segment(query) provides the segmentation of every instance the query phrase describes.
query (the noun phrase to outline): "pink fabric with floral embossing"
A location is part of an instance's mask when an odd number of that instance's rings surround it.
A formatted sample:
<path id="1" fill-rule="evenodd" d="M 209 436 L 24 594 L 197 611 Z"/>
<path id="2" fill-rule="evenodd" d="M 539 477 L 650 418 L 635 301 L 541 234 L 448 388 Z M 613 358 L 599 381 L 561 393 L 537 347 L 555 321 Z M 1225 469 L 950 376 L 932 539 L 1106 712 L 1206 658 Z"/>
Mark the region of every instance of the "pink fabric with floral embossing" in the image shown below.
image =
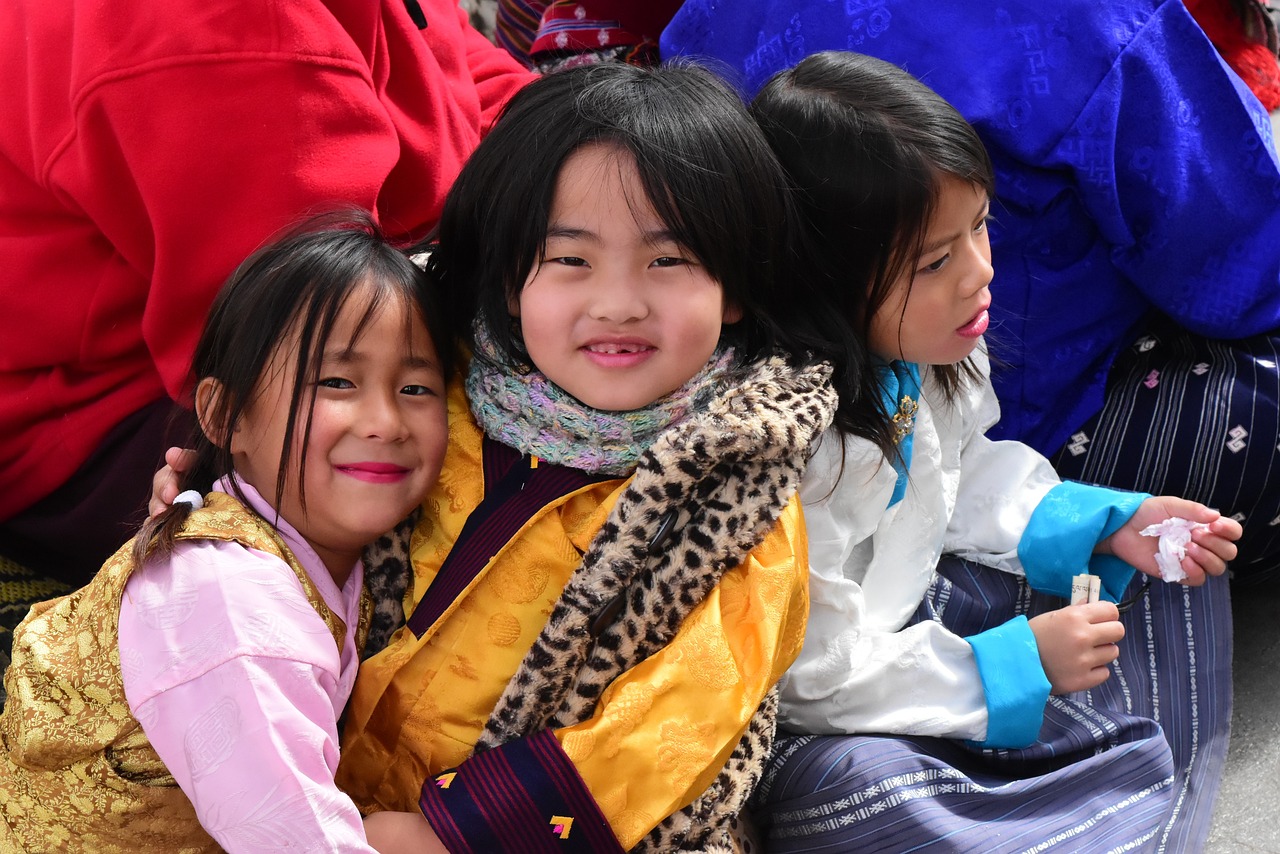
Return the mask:
<path id="1" fill-rule="evenodd" d="M 228 542 L 198 541 L 178 544 L 170 560 L 153 562 L 129 578 L 122 603 L 119 628 L 122 671 L 128 703 L 157 752 L 193 804 L 204 828 L 229 852 L 370 851 L 355 804 L 333 784 L 338 760 L 337 719 L 349 696 L 359 663 L 354 637 L 364 573 L 358 564 L 341 590 L 316 554 L 286 522 L 276 527 L 329 606 L 350 627 L 341 653 L 289 566 L 276 557 Z M 271 520 L 271 510 L 256 492 L 245 486 L 245 496 L 253 508 Z"/>

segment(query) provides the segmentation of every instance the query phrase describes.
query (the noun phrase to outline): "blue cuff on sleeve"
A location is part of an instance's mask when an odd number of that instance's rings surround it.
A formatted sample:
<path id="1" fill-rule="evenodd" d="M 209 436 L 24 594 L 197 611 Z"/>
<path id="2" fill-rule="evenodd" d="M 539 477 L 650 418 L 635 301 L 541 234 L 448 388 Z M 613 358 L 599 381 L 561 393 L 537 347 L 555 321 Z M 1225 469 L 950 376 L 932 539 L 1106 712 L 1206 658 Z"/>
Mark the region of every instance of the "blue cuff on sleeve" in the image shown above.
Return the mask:
<path id="1" fill-rule="evenodd" d="M 1019 542 L 1017 551 L 1028 581 L 1034 589 L 1062 597 L 1070 597 L 1072 577 L 1087 570 L 1101 578 L 1103 597 L 1111 602 L 1119 601 L 1135 572 L 1134 568 L 1114 556 L 1092 554 L 1096 545 L 1124 525 L 1150 495 L 1116 490 L 1074 482 L 1064 481 L 1046 494 L 1036 507 Z"/>
<path id="2" fill-rule="evenodd" d="M 966 639 L 973 648 L 984 691 L 988 713 L 987 740 L 973 743 L 982 748 L 1019 748 L 1029 746 L 1038 737 L 1051 687 L 1042 667 L 1034 635 L 1025 616 L 1019 616 L 1011 621 Z"/>

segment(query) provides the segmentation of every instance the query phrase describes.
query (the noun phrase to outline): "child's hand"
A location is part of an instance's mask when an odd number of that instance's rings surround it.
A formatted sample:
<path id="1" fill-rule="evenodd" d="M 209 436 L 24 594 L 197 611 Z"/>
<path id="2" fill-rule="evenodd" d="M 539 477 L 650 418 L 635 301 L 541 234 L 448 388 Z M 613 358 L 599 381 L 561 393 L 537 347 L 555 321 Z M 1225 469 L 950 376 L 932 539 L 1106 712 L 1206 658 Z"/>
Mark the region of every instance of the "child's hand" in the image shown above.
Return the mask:
<path id="1" fill-rule="evenodd" d="M 1202 585 L 1208 576 L 1223 574 L 1227 562 L 1235 558 L 1237 551 L 1234 543 L 1242 534 L 1242 528 L 1236 520 L 1221 516 L 1219 512 L 1196 502 L 1169 496 L 1159 496 L 1145 500 L 1134 515 L 1123 527 L 1097 545 L 1095 552 L 1115 555 L 1148 576 L 1161 577 L 1155 557 L 1158 547 L 1158 538 L 1139 534 L 1146 526 L 1158 524 L 1172 517 L 1179 517 L 1190 521 L 1207 523 L 1210 527 L 1193 531 L 1181 565 L 1187 577 L 1181 583 L 1191 586 Z"/>
<path id="2" fill-rule="evenodd" d="M 1054 694 L 1062 694 L 1094 688 L 1110 676 L 1108 665 L 1119 656 L 1117 644 L 1124 637 L 1124 627 L 1119 621 L 1119 613 L 1115 604 L 1104 601 L 1070 606 L 1031 618 L 1029 623 L 1037 642 L 1041 662 Z"/>
<path id="3" fill-rule="evenodd" d="M 165 465 L 153 477 L 153 487 L 148 506 L 149 516 L 154 517 L 167 510 L 180 491 L 180 475 L 189 470 L 195 462 L 196 456 L 193 450 L 170 447 L 165 454 Z"/>
<path id="4" fill-rule="evenodd" d="M 403 852 L 410 854 L 447 854 L 447 850 L 421 813 L 385 811 L 374 813 L 363 819 L 368 843 L 381 854 L 396 854 Z"/>

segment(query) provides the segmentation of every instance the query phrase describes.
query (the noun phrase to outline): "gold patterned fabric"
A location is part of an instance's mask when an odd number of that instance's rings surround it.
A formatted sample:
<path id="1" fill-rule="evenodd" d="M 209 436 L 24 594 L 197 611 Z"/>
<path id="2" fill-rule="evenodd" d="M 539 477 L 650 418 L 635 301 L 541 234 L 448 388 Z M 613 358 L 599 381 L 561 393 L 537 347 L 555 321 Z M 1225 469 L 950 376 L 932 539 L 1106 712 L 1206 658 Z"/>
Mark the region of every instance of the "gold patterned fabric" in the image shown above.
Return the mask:
<path id="1" fill-rule="evenodd" d="M 121 597 L 133 568 L 130 541 L 112 557 L 89 584 L 72 594 L 37 604 L 14 632 L 12 663 L 4 679 L 9 698 L 0 719 L 0 737 L 4 751 L 0 769 L 0 852 L 215 852 L 219 848 L 202 829 L 191 804 L 162 763 L 129 708 L 124 691 L 118 645 L 118 625 Z M 313 583 L 274 530 L 228 495 L 210 492 L 204 508 L 191 514 L 179 538 L 231 541 L 285 559 L 301 582 L 306 596 L 342 648 L 345 623 L 327 607 Z M 362 643 L 369 609 L 367 599 L 362 603 L 358 642 Z"/>
<path id="2" fill-rule="evenodd" d="M 12 631 L 30 610 L 33 604 L 71 592 L 71 587 L 51 578 L 44 577 L 11 559 L 0 555 L 0 677 L 7 671 L 12 643 Z M 0 710 L 4 707 L 5 698 L 4 687 L 0 684 Z"/>
<path id="3" fill-rule="evenodd" d="M 0 555 L 0 631 L 12 631 L 35 603 L 71 592 L 71 587 L 57 580 L 43 576 L 8 558 Z M 9 647 L 7 640 L 0 644 L 6 655 Z"/>

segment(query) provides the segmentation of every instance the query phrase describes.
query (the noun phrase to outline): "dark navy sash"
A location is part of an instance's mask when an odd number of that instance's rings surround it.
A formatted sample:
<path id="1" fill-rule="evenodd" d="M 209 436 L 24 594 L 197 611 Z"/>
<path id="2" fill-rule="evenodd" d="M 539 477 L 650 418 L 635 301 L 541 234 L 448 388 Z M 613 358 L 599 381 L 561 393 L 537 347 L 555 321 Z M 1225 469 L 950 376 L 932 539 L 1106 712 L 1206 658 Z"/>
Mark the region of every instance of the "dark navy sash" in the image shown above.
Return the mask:
<path id="1" fill-rule="evenodd" d="M 471 513 L 435 578 L 408 620 L 409 627 L 418 638 L 438 619 L 497 553 L 527 521 L 548 504 L 587 485 L 613 479 L 613 475 L 591 474 L 525 455 L 486 437 L 483 442 L 482 455 L 485 490 L 484 499 Z"/>

